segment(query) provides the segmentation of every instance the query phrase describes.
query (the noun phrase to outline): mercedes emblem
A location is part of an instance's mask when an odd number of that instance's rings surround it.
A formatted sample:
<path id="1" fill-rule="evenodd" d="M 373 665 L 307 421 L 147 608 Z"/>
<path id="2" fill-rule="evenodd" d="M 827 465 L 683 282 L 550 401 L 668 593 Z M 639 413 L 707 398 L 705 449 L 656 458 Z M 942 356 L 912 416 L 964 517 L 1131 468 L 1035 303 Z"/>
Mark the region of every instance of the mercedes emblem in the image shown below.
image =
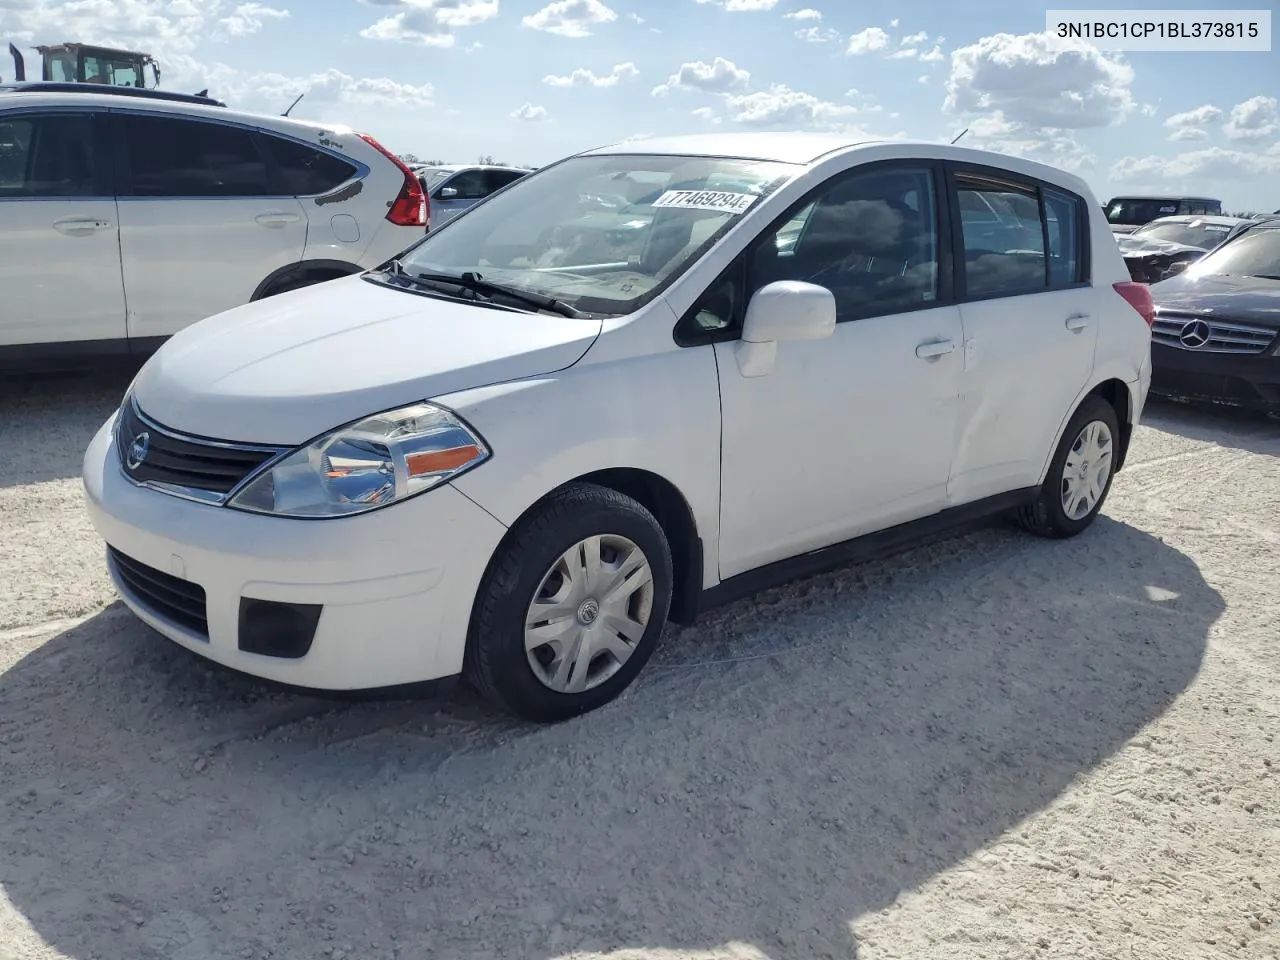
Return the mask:
<path id="1" fill-rule="evenodd" d="M 148 432 L 144 431 L 135 436 L 128 447 L 125 460 L 127 468 L 132 471 L 138 469 L 145 459 L 149 448 L 150 436 Z"/>
<path id="2" fill-rule="evenodd" d="M 1202 347 L 1210 340 L 1211 332 L 1209 324 L 1202 320 L 1194 320 L 1185 324 L 1180 331 L 1179 340 L 1184 347 L 1194 349 Z"/>

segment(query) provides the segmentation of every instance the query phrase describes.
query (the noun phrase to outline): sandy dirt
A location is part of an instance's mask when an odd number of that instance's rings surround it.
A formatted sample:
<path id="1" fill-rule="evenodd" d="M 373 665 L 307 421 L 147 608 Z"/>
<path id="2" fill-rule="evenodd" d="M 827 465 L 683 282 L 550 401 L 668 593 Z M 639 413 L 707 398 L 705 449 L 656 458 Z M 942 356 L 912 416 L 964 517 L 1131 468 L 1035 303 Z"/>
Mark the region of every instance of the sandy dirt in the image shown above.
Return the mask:
<path id="1" fill-rule="evenodd" d="M 715 613 L 694 630 L 673 629 L 632 691 L 602 712 L 548 729 L 499 720 L 463 694 L 450 701 L 343 704 L 284 694 L 212 669 L 153 634 L 113 600 L 98 543 L 81 507 L 78 473 L 82 448 L 124 390 L 125 377 L 86 383 L 55 381 L 3 388 L 0 418 L 0 958 L 84 960 L 602 958 L 801 960 L 817 958 L 1276 958 L 1280 952 L 1280 423 L 1153 405 L 1101 519 L 1080 539 L 1049 544 L 1000 527 L 769 592 Z"/>

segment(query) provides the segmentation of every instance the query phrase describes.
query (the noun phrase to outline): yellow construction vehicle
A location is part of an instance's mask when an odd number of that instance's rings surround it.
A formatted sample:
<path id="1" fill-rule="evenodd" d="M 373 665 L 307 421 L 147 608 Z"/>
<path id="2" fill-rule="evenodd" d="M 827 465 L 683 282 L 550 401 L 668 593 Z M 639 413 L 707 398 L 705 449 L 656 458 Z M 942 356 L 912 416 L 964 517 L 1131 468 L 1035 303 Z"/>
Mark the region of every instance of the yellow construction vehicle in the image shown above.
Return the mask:
<path id="1" fill-rule="evenodd" d="M 151 54 L 73 42 L 35 47 L 41 58 L 40 76 L 29 78 L 50 82 L 73 83 L 90 83 L 139 88 L 158 87 L 160 77 L 159 64 Z M 9 50 L 14 62 L 15 81 L 22 82 L 28 80 L 25 59 L 17 47 L 10 42 Z"/>

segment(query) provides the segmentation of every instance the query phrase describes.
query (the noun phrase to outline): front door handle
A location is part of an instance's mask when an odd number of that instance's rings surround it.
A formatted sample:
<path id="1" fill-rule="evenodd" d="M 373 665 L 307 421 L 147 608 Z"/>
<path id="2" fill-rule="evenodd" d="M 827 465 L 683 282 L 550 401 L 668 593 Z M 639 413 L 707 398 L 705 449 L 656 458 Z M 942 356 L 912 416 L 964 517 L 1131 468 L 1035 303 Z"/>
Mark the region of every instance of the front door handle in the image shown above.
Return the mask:
<path id="1" fill-rule="evenodd" d="M 923 342 L 916 347 L 915 353 L 918 358 L 931 360 L 953 352 L 956 348 L 955 341 L 948 339 L 942 339 Z"/>
<path id="2" fill-rule="evenodd" d="M 1073 313 L 1068 316 L 1065 321 L 1065 325 L 1067 329 L 1074 333 L 1079 333 L 1088 327 L 1091 321 L 1090 315 L 1085 313 Z"/>
<path id="3" fill-rule="evenodd" d="M 77 236 L 81 236 L 109 229 L 114 225 L 111 221 L 96 219 L 74 218 L 67 218 L 56 221 L 52 224 L 53 228 L 65 234 Z"/>
<path id="4" fill-rule="evenodd" d="M 299 214 L 283 212 L 273 212 L 261 214 L 255 217 L 255 221 L 261 225 L 271 227 L 280 227 L 298 221 L 300 218 Z"/>

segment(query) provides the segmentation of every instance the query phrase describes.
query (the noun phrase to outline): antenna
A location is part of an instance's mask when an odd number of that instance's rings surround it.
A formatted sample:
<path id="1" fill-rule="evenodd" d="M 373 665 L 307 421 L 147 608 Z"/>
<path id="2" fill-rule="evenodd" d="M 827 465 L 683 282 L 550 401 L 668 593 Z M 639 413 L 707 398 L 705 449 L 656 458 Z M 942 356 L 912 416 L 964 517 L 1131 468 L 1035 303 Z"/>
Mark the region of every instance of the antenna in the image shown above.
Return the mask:
<path id="1" fill-rule="evenodd" d="M 966 128 L 960 132 L 951 142 L 950 140 L 951 145 L 955 144 L 968 132 L 969 128 Z"/>
<path id="2" fill-rule="evenodd" d="M 305 95 L 305 91 L 299 94 L 298 96 L 283 113 L 281 116 L 288 117 L 292 110 Z"/>

